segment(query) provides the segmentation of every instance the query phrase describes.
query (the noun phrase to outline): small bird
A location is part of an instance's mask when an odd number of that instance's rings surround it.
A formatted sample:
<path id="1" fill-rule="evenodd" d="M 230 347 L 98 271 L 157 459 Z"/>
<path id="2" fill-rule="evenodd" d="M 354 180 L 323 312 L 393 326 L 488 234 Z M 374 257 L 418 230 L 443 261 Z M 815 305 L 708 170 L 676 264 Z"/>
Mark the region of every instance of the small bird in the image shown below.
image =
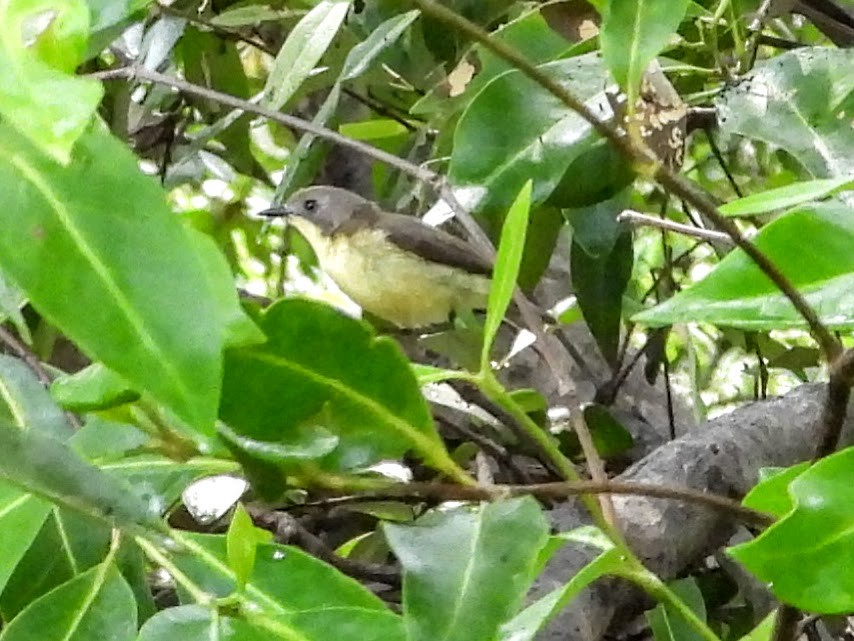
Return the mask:
<path id="1" fill-rule="evenodd" d="M 477 253 L 468 243 L 446 232 L 426 225 L 416 218 L 384 211 L 376 204 L 350 191 L 330 186 L 313 186 L 296 191 L 285 204 L 260 212 L 265 217 L 284 217 L 304 236 L 316 254 L 320 268 L 355 302 L 367 312 L 401 328 L 419 328 L 446 322 L 456 314 L 486 307 L 492 272 L 492 263 Z"/>

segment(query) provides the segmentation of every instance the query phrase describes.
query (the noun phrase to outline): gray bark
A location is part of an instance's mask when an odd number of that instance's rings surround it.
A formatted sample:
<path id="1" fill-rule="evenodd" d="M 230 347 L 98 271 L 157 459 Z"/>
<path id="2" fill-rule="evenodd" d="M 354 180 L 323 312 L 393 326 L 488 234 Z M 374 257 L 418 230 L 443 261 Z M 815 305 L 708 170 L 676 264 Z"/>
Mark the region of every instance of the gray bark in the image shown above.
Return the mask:
<path id="1" fill-rule="evenodd" d="M 618 480 L 681 486 L 740 498 L 756 483 L 761 467 L 788 466 L 811 457 L 818 438 L 818 419 L 825 394 L 825 385 L 805 385 L 780 398 L 751 404 L 707 422 L 681 437 L 658 448 L 624 472 Z M 650 569 L 667 581 L 693 563 L 712 553 L 727 542 L 738 525 L 720 512 L 675 501 L 632 496 L 613 497 L 618 521 L 632 548 Z M 601 638 L 618 613 L 637 609 L 639 593 L 623 583 L 608 580 L 598 582 L 577 596 L 537 638 L 546 641 L 594 641 Z M 540 596 L 562 585 L 595 556 L 596 552 L 569 545 L 558 552 L 536 583 L 534 596 Z M 574 502 L 561 505 L 551 511 L 552 524 L 558 531 L 567 531 L 590 522 L 584 511 Z M 853 423 L 849 418 L 843 440 L 849 443 Z"/>

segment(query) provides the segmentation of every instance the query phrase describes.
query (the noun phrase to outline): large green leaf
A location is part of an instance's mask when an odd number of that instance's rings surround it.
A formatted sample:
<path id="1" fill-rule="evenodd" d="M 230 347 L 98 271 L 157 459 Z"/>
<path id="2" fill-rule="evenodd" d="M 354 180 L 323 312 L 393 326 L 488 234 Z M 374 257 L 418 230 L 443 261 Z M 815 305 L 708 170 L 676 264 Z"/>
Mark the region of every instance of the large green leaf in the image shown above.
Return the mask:
<path id="1" fill-rule="evenodd" d="M 850 176 L 854 170 L 854 131 L 845 112 L 850 108 L 850 95 L 854 87 L 854 76 L 849 72 L 854 64 L 854 50 L 811 47 L 798 49 L 773 58 L 758 66 L 734 85 L 726 88 L 716 101 L 720 130 L 726 134 L 736 134 L 764 141 L 783 148 L 817 178 Z"/>
<path id="2" fill-rule="evenodd" d="M 608 0 L 604 3 L 600 39 L 603 58 L 620 86 L 628 90 L 629 96 L 635 95 L 643 74 L 652 60 L 667 44 L 685 15 L 690 0 L 671 0 L 664 2 L 657 0 Z"/>
<path id="3" fill-rule="evenodd" d="M 110 528 L 104 524 L 74 512 L 55 508 L 17 566 L 0 598 L 0 615 L 8 622 L 29 604 L 47 592 L 101 562 L 109 549 L 110 537 Z"/>
<path id="4" fill-rule="evenodd" d="M 159 516 L 160 505 L 151 505 L 130 486 L 90 465 L 65 444 L 36 430 L 24 430 L 2 423 L 0 427 L 0 478 L 57 504 L 89 515 L 107 523 L 125 527 L 138 531 L 161 532 L 163 528 Z"/>
<path id="5" fill-rule="evenodd" d="M 297 548 L 275 544 L 260 544 L 257 549 L 253 570 L 241 594 L 245 608 L 253 613 L 252 623 L 272 633 L 268 638 L 305 641 L 326 641 L 333 638 L 343 641 L 404 641 L 403 625 L 400 617 L 390 612 L 381 600 L 356 581 Z M 205 591 L 220 597 L 230 596 L 237 587 L 236 577 L 228 565 L 225 536 L 203 535 L 181 533 L 175 537 L 188 553 L 175 558 L 184 573 Z"/>
<path id="6" fill-rule="evenodd" d="M 558 99 L 518 71 L 510 71 L 497 77 L 487 84 L 466 109 L 456 129 L 449 171 L 449 176 L 454 185 L 478 187 L 487 190 L 478 207 L 506 209 L 528 179 L 533 178 L 533 203 L 542 202 L 559 183 L 571 161 L 588 148 L 595 138 L 590 125 Z M 602 62 L 598 56 L 588 55 L 541 65 L 543 70 L 591 106 L 600 105 L 605 110 Z"/>
<path id="7" fill-rule="evenodd" d="M 854 184 L 849 175 L 830 179 L 818 179 L 800 182 L 762 192 L 754 193 L 722 205 L 718 209 L 721 214 L 734 217 L 747 216 L 787 209 L 809 202 L 818 200 L 838 191 L 851 188 Z"/>
<path id="8" fill-rule="evenodd" d="M 775 523 L 754 540 L 731 548 L 728 552 L 768 585 L 778 598 L 799 608 L 818 613 L 840 613 L 854 610 L 854 575 L 849 571 L 854 564 L 854 448 L 848 448 L 820 461 L 795 479 L 789 486 L 789 493 L 794 502 L 794 508 L 786 517 Z"/>
<path id="9" fill-rule="evenodd" d="M 384 530 L 388 541 L 404 570 L 403 594 L 407 636 L 410 641 L 485 641 L 495 639 L 500 626 L 516 612 L 533 579 L 535 561 L 547 539 L 548 526 L 536 501 L 529 497 L 484 505 L 476 509 L 463 508 L 450 512 L 432 512 L 410 526 L 386 524 Z"/>
<path id="10" fill-rule="evenodd" d="M 149 392 L 197 429 L 211 433 L 218 403 L 223 344 L 232 337 L 236 326 L 250 323 L 241 313 L 227 263 L 209 240 L 183 228 L 166 204 L 161 190 L 154 180 L 139 173 L 137 160 L 125 146 L 95 126 L 79 140 L 70 166 L 64 167 L 50 160 L 7 126 L 0 126 L 0 189 L 7 197 L 0 214 L 0 266 L 27 294 L 34 306 L 91 356 L 125 377 L 135 388 Z"/>
<path id="11" fill-rule="evenodd" d="M 66 641 L 90 641 L 94 639 L 109 639 L 113 641 L 130 641 L 136 637 L 137 610 L 132 591 L 112 562 L 106 562 L 95 567 L 49 592 L 31 604 L 6 626 L 0 636 L 0 641 L 40 641 L 46 639 L 62 639 Z"/>
<path id="12" fill-rule="evenodd" d="M 267 80 L 263 105 L 273 109 L 279 109 L 291 98 L 302 83 L 308 77 L 335 37 L 347 14 L 350 4 L 350 0 L 321 0 L 292 30 L 277 56 Z"/>
<path id="13" fill-rule="evenodd" d="M 854 326 L 854 299 L 850 294 L 854 287 L 854 220 L 851 210 L 837 203 L 794 209 L 764 227 L 754 240 L 757 247 L 771 259 L 786 278 L 801 291 L 824 323 L 831 327 L 842 328 Z M 789 302 L 743 252 L 736 250 L 731 253 L 703 280 L 659 305 L 634 316 L 636 322 L 657 326 L 681 322 L 696 321 L 756 330 L 804 326 L 803 320 Z M 809 252 L 810 260 L 803 260 L 805 250 Z"/>
<path id="14" fill-rule="evenodd" d="M 407 361 L 395 343 L 385 338 L 375 338 L 366 324 L 350 318 L 327 306 L 307 300 L 282 300 L 267 310 L 260 322 L 269 339 L 264 345 L 227 351 L 221 410 L 221 418 L 242 436 L 274 443 L 302 443 L 305 432 L 300 428 L 321 425 L 339 437 L 339 445 L 334 455 L 335 465 L 348 468 L 365 466 L 384 458 L 396 458 L 408 449 L 415 449 L 430 462 L 437 463 L 445 450 Z"/>
<path id="15" fill-rule="evenodd" d="M 0 528 L 3 532 L 15 534 L 4 536 L 2 545 L 0 545 L 0 591 L 2 591 L 13 572 L 38 534 L 50 511 L 50 504 L 0 479 Z"/>
<path id="16" fill-rule="evenodd" d="M 213 639 L 220 641 L 270 641 L 274 639 L 267 631 L 253 626 L 251 622 L 238 618 L 222 615 L 214 608 L 195 605 L 187 605 L 168 608 L 158 613 L 142 626 L 136 641 L 174 641 L 178 638 L 182 641 L 209 641 Z"/>
<path id="17" fill-rule="evenodd" d="M 89 12 L 84 0 L 12 0 L 0 4 L 0 114 L 34 144 L 60 162 L 67 163 L 71 156 L 71 149 L 88 125 L 103 94 L 102 86 L 95 80 L 69 75 L 81 60 L 85 51 L 89 25 Z M 36 35 L 30 48 L 24 48 L 24 34 L 33 29 L 34 17 L 48 13 L 51 18 L 44 30 Z"/>

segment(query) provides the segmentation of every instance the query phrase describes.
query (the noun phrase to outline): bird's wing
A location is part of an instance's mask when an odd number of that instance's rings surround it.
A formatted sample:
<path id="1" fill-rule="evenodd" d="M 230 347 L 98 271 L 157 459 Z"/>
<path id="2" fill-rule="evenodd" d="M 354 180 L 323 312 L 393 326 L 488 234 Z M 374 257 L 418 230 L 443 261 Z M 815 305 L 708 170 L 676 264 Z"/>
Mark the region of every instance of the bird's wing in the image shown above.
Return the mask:
<path id="1" fill-rule="evenodd" d="M 384 212 L 371 203 L 355 211 L 353 216 L 339 226 L 334 232 L 349 235 L 367 227 L 384 231 L 388 240 L 404 250 L 412 253 L 426 260 L 462 269 L 470 273 L 483 275 L 488 277 L 492 276 L 492 262 L 479 254 L 475 248 L 465 241 L 442 230 L 427 226 L 414 217 Z"/>

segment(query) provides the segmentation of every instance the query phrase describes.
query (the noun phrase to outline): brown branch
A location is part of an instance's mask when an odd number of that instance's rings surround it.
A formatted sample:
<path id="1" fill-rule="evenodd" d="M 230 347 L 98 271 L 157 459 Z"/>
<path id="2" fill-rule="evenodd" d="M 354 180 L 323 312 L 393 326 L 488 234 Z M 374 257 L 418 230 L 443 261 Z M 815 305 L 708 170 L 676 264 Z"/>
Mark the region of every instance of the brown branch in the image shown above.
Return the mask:
<path id="1" fill-rule="evenodd" d="M 303 508 L 310 506 L 331 506 L 356 502 L 393 499 L 412 501 L 430 500 L 445 501 L 481 501 L 529 495 L 542 499 L 564 499 L 569 496 L 608 494 L 632 495 L 674 500 L 704 506 L 724 513 L 744 523 L 763 528 L 773 524 L 774 518 L 770 515 L 742 506 L 739 502 L 726 497 L 686 488 L 646 483 L 611 481 L 575 481 L 522 485 L 466 486 L 448 484 L 418 483 L 391 485 L 381 490 L 331 498 L 314 503 L 301 504 L 293 507 Z"/>
<path id="2" fill-rule="evenodd" d="M 851 392 L 852 383 L 854 383 L 854 348 L 849 348 L 831 364 L 826 398 L 823 406 L 820 420 L 821 430 L 820 439 L 814 457 L 815 461 L 832 453 L 836 450 L 840 435 L 847 413 L 847 408 Z"/>
<path id="3" fill-rule="evenodd" d="M 329 564 L 346 574 L 358 579 L 380 582 L 395 587 L 401 587 L 401 575 L 399 569 L 386 565 L 359 561 L 338 555 L 319 538 L 301 525 L 296 518 L 284 512 L 267 510 L 250 505 L 247 510 L 257 525 L 273 532 L 277 542 L 284 544 L 295 544 L 304 549 L 312 555 Z"/>
<path id="4" fill-rule="evenodd" d="M 672 232 L 705 240 L 730 243 L 731 239 L 727 234 L 720 232 L 683 224 L 667 219 L 659 218 L 631 210 L 625 210 L 617 217 L 618 221 L 626 221 L 632 224 L 640 226 L 649 226 Z"/>
<path id="5" fill-rule="evenodd" d="M 692 182 L 672 172 L 647 146 L 619 133 L 616 127 L 600 119 L 589 107 L 519 52 L 502 41 L 491 38 L 489 33 L 434 0 L 409 0 L 425 13 L 442 22 L 478 42 L 493 53 L 507 61 L 528 77 L 558 98 L 568 107 L 580 115 L 604 138 L 626 157 L 634 161 L 639 172 L 653 178 L 672 193 L 690 204 L 729 236 L 737 247 L 743 250 L 788 299 L 807 323 L 813 336 L 819 344 L 828 362 L 832 362 L 841 350 L 841 345 L 820 320 L 815 311 L 801 294 L 764 253 L 744 237 L 734 222 L 719 213 L 715 204 L 705 192 Z"/>

